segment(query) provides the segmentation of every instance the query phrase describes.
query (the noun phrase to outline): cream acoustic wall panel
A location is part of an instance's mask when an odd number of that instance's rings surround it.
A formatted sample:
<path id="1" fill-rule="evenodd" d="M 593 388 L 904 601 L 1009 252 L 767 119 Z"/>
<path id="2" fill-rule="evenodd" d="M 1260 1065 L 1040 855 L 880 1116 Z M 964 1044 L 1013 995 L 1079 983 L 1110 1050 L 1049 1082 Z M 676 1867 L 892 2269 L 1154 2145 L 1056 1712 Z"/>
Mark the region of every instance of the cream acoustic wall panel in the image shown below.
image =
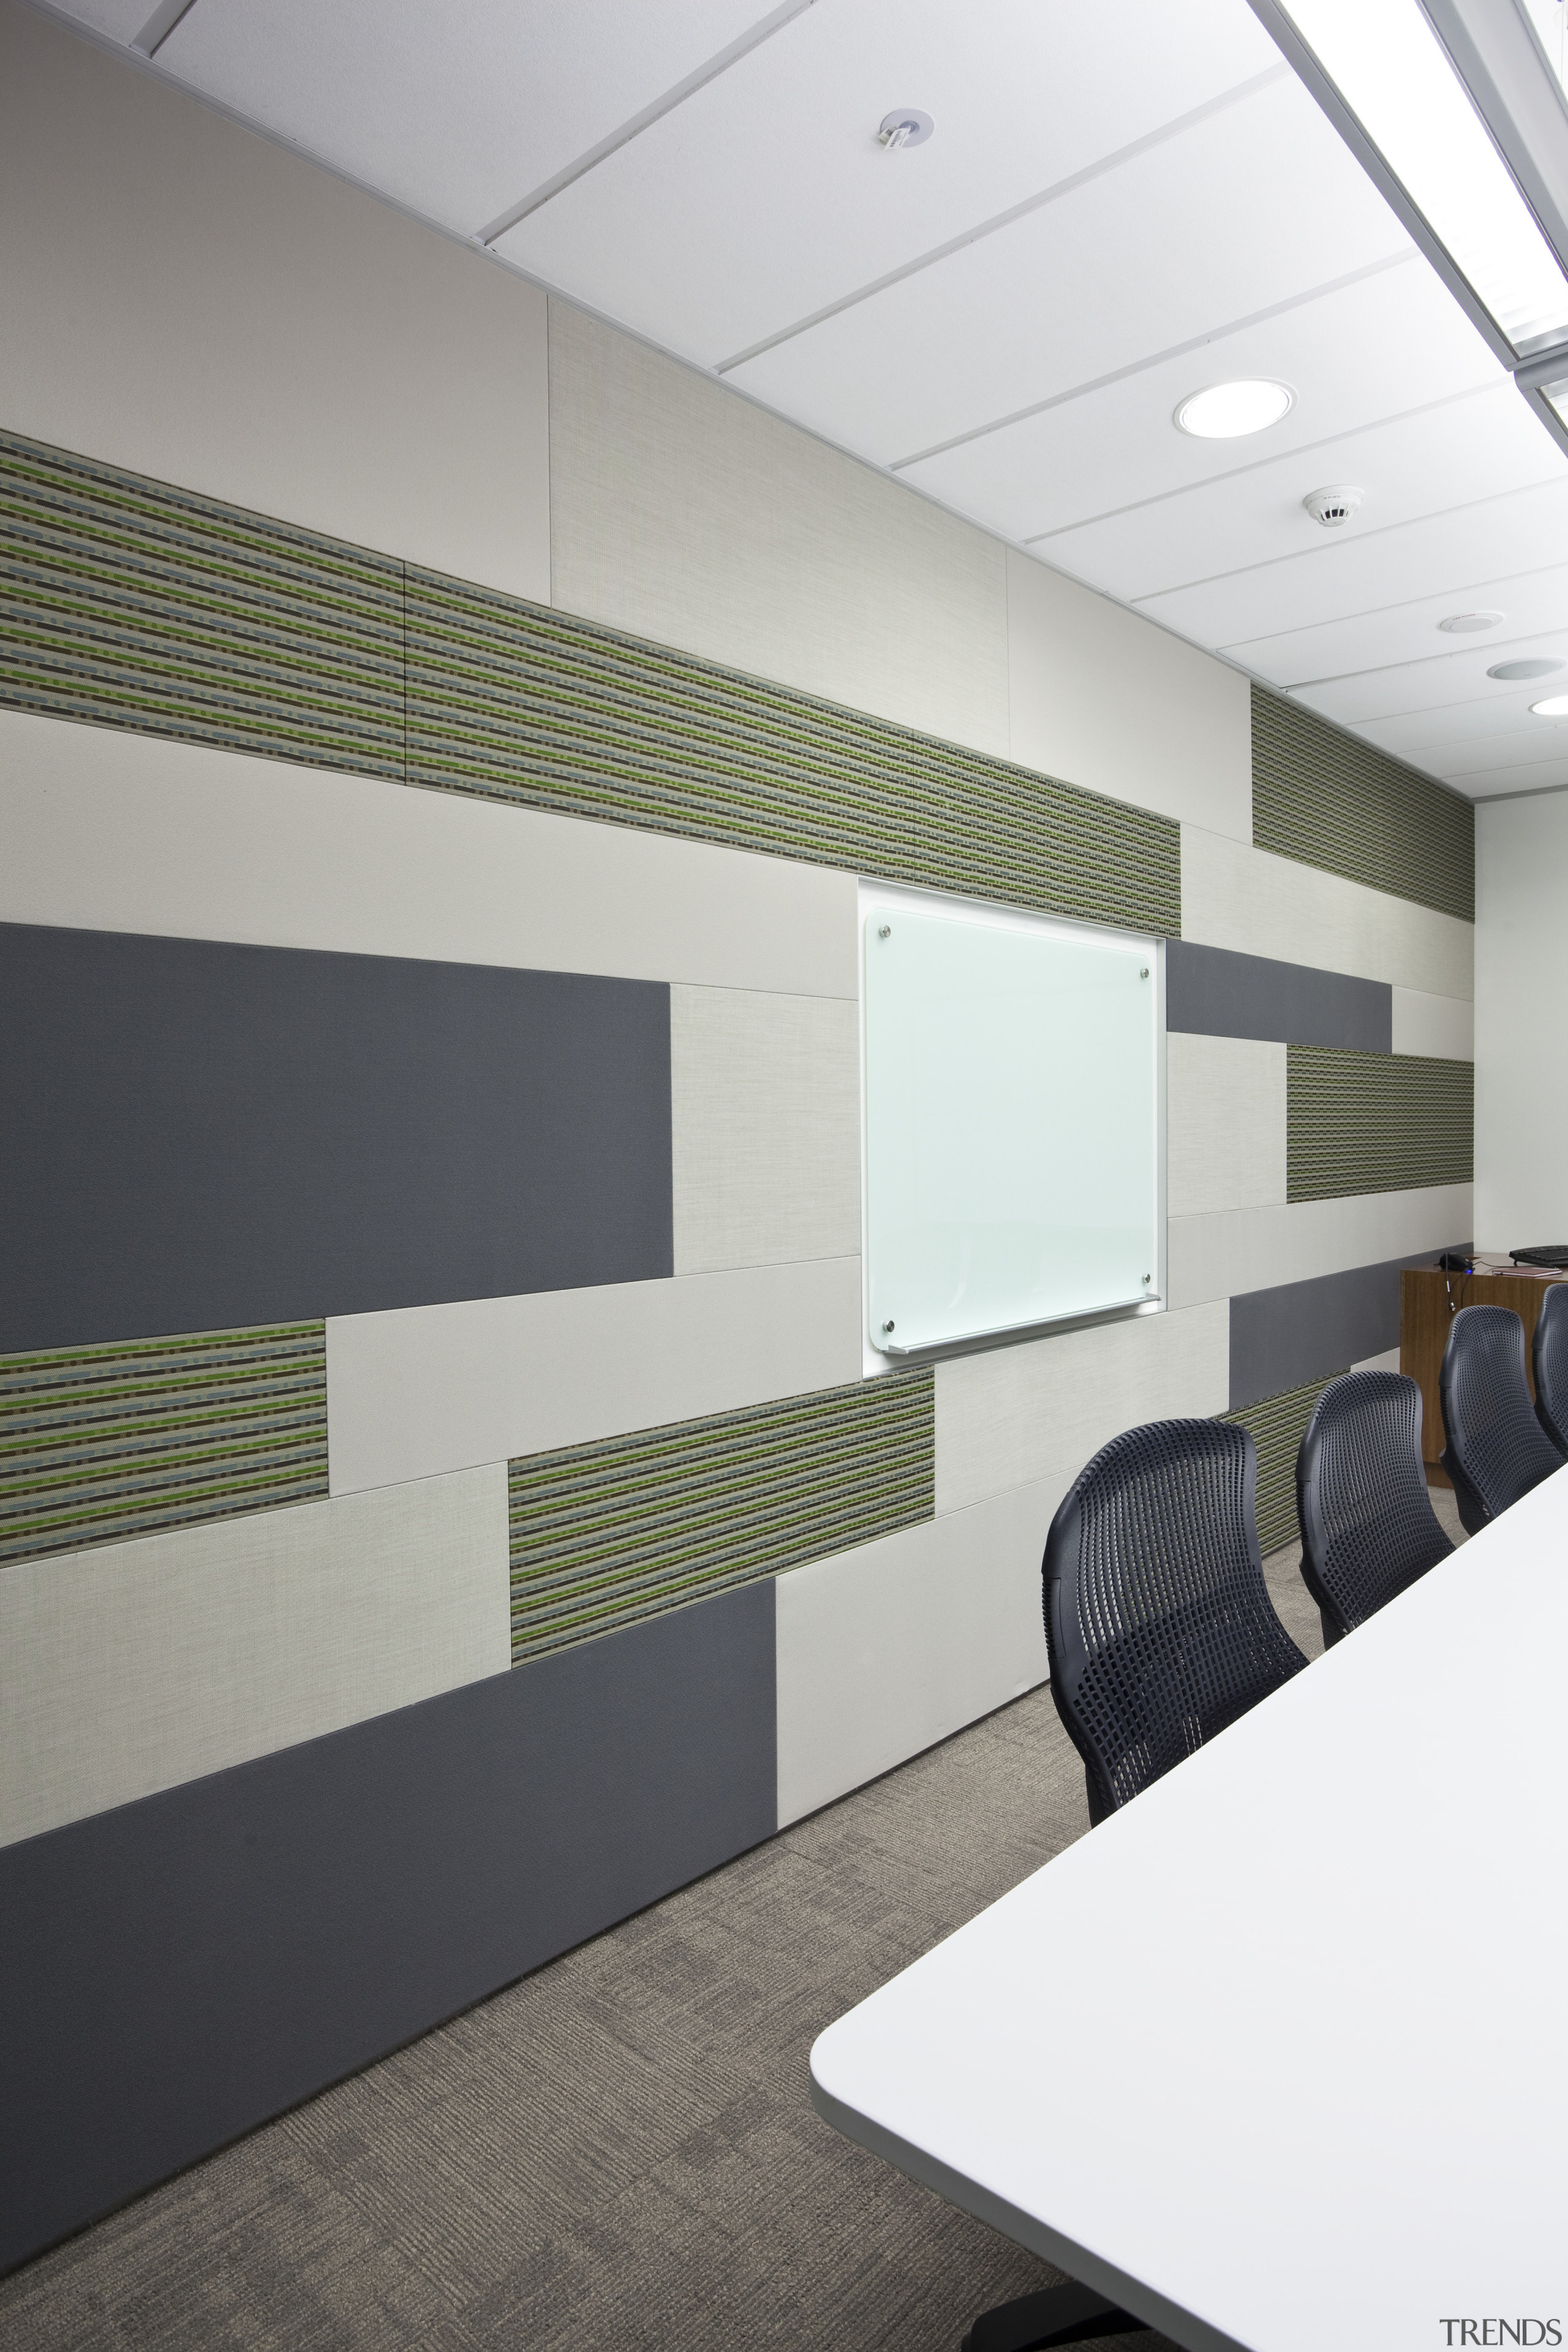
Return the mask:
<path id="1" fill-rule="evenodd" d="M 1475 1006 L 1470 1000 L 1433 994 L 1395 986 L 1392 992 L 1392 1052 L 1448 1058 L 1473 1059 L 1475 1048 Z"/>
<path id="2" fill-rule="evenodd" d="M 1045 564 L 1010 549 L 1006 554 L 1011 756 L 1021 763 L 1244 843 L 1251 841 L 1251 740 L 1248 681 L 1243 675 Z"/>
<path id="3" fill-rule="evenodd" d="M 670 998 L 674 1244 L 675 1274 L 854 1255 L 860 1244 L 858 1021 L 853 1001 L 677 986 Z"/>
<path id="4" fill-rule="evenodd" d="M 1457 1184 L 1173 1218 L 1168 1227 L 1169 1287 L 1173 1307 L 1210 1301 L 1462 1244 L 1472 1236 L 1473 1186 Z"/>
<path id="5" fill-rule="evenodd" d="M 1172 1218 L 1215 1211 L 1283 1203 L 1287 1195 L 1287 1046 L 1273 1042 L 1174 1032 L 1167 1035 L 1167 1209 Z"/>
<path id="6" fill-rule="evenodd" d="M 660 835 L 238 754 L 0 709 L 0 806 L 6 854 L 0 860 L 0 919 L 701 983 L 710 987 L 852 999 L 858 992 L 855 877 L 845 872 Z"/>
<path id="7" fill-rule="evenodd" d="M 1004 549 L 993 539 L 721 386 L 556 299 L 550 304 L 552 540 L 554 602 L 563 608 L 985 751 L 1005 755 L 1009 747 L 1006 587 Z"/>
<path id="8" fill-rule="evenodd" d="M 1391 983 L 1396 987 L 1463 1000 L 1473 994 L 1474 929 L 1468 922 L 1185 823 L 1182 829 L 1183 938 L 1198 943 L 1300 963 Z"/>
<path id="9" fill-rule="evenodd" d="M 478 1680 L 509 1668 L 507 1479 L 504 1463 L 449 1476 L 8 1567 L 0 1572 L 0 1843 L 27 1836 Z"/>
<path id="10" fill-rule="evenodd" d="M 889 1356 L 1142 1303 L 1159 1297 L 1161 1177 L 1159 1141 L 1163 1037 L 1157 946 L 1152 940 L 1085 927 L 1050 926 L 863 900 L 867 1282 L 869 1342 Z"/>
<path id="11" fill-rule="evenodd" d="M 859 1377 L 860 1260 L 856 1256 L 327 1319 L 329 1483 L 335 1495 L 530 1454 L 845 1383 Z"/>
<path id="12" fill-rule="evenodd" d="M 5 286 L 6 331 L 0 352 L 0 415 L 12 429 L 520 595 L 550 597 L 546 300 L 535 288 L 11 0 L 0 0 L 0 263 Z"/>
<path id="13" fill-rule="evenodd" d="M 1568 958 L 1564 958 L 1563 877 L 1568 867 L 1568 793 L 1549 793 L 1481 805 L 1477 814 L 1476 1170 L 1475 1241 L 1491 1252 L 1560 1242 L 1568 1232 L 1568 1110 L 1555 1074 L 1568 1015 Z"/>
<path id="14" fill-rule="evenodd" d="M 1098 1448 L 1127 1427 L 1155 1418 L 1222 1413 L 1228 1404 L 1228 1308 L 1223 1300 L 1212 1305 L 1085 1328 L 940 1362 L 936 1384 L 937 1513 L 954 1511 L 1023 1485 L 1042 1485 L 1050 1494 L 1049 1510 Z"/>
<path id="15" fill-rule="evenodd" d="M 778 1817 L 781 1827 L 881 1773 L 1042 1681 L 1048 1672 L 1041 1606 L 1040 1562 L 1055 1497 L 1049 1486 L 1030 1486 L 784 1575 L 776 1584 Z"/>

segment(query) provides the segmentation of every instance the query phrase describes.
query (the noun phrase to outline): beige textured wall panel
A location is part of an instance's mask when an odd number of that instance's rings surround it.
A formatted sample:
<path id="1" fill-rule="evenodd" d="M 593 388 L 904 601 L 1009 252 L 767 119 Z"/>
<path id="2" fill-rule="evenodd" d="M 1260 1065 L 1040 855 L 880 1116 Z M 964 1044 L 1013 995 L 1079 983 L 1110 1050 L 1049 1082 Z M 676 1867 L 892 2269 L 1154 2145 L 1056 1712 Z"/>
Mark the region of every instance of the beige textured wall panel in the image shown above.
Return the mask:
<path id="1" fill-rule="evenodd" d="M 548 379 L 544 296 L 509 273 L 10 0 L 0 0 L 0 272 L 5 287 L 5 332 L 0 345 L 0 415 L 14 430 L 311 528 L 544 602 L 549 598 Z"/>
<path id="2" fill-rule="evenodd" d="M 801 1393 L 858 1379 L 860 1371 L 860 1261 L 847 1258 L 328 1318 L 329 1480 L 334 1496 Z"/>
<path id="3" fill-rule="evenodd" d="M 1401 1349 L 1396 1347 L 1358 1362 L 1349 1368 L 1353 1370 L 1380 1370 L 1398 1372 L 1401 1368 Z"/>
<path id="4" fill-rule="evenodd" d="M 1287 1047 L 1281 1044 L 1173 1032 L 1167 1036 L 1167 1205 L 1172 1217 L 1218 1210 L 1284 1202 L 1287 1191 Z"/>
<path id="5" fill-rule="evenodd" d="M 1568 793 L 1551 793 L 1515 801 L 1479 803 L 1477 812 L 1477 951 L 1475 1150 L 1477 1246 L 1490 1252 L 1559 1241 L 1568 1230 L 1568 1097 L 1554 1076 L 1568 1020 L 1568 954 L 1564 954 L 1564 873 L 1568 871 Z"/>
<path id="6" fill-rule="evenodd" d="M 727 390 L 552 298 L 550 308 L 552 578 L 559 606 L 938 736 L 1005 756 L 1009 744 L 1005 566 L 999 542 Z"/>
<path id="7" fill-rule="evenodd" d="M 19 1839 L 508 1669 L 510 1655 L 506 1470 L 500 1464 L 447 1477 L 190 1528 L 0 1570 L 0 1843 Z"/>
<path id="8" fill-rule="evenodd" d="M 1474 1211 L 1471 1185 L 1452 1185 L 1170 1219 L 1167 1244 L 1168 1281 L 1173 1307 L 1182 1307 L 1461 1244 L 1470 1238 Z"/>
<path id="9" fill-rule="evenodd" d="M 828 999 L 680 986 L 670 992 L 675 1273 L 680 1274 L 856 1255 L 860 1244 L 858 1017 L 856 1003 Z"/>
<path id="10" fill-rule="evenodd" d="M 1464 1000 L 1473 995 L 1474 927 L 1459 919 L 1185 823 L 1182 829 L 1183 937 L 1188 940 L 1393 983 L 1397 987 Z"/>
<path id="11" fill-rule="evenodd" d="M 1444 1058 L 1470 1059 L 1474 1057 L 1475 1007 L 1469 1000 L 1431 994 L 1396 986 L 1392 990 L 1392 1051 L 1397 1054 L 1423 1055 Z"/>
<path id="12" fill-rule="evenodd" d="M 0 711 L 0 919 L 646 978 L 854 999 L 858 992 L 856 878 L 828 869 L 643 832 L 13 711 Z"/>
<path id="13" fill-rule="evenodd" d="M 1145 619 L 1014 549 L 1007 551 L 1010 713 L 1013 759 L 1071 782 L 1248 843 L 1252 837 L 1250 682 L 1239 673 Z"/>
<path id="14" fill-rule="evenodd" d="M 1189 1311 L 1145 1315 L 941 1362 L 936 1374 L 936 1507 L 940 1515 L 1023 1486 L 1039 1484 L 1049 1498 L 1046 1520 L 1068 1485 L 1100 1447 L 1124 1429 L 1155 1418 L 1220 1413 L 1229 1405 L 1229 1307 L 1222 1301 Z"/>
<path id="15" fill-rule="evenodd" d="M 781 1827 L 867 1781 L 1042 1681 L 1048 1672 L 1041 1608 L 1040 1562 L 1054 1501 L 1047 1487 L 1030 1486 L 784 1575 L 776 1583 L 778 1816 Z"/>

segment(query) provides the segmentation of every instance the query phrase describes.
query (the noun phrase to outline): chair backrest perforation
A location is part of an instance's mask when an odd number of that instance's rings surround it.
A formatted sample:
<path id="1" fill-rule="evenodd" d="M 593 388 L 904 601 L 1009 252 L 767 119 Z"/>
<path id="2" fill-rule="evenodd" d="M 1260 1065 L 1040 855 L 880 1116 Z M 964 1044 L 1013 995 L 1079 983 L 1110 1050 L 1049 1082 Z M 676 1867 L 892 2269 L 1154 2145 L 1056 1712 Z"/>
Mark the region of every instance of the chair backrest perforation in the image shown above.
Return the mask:
<path id="1" fill-rule="evenodd" d="M 1055 1703 L 1085 1762 L 1092 1817 L 1101 1819 L 1215 1736 L 1307 1663 L 1275 1615 L 1262 1574 L 1255 1519 L 1256 1455 L 1252 1434 L 1242 1427 L 1213 1421 L 1172 1421 L 1129 1430 L 1100 1451 L 1076 1481 L 1052 1522 L 1044 1563 L 1046 1623 Z"/>
<path id="2" fill-rule="evenodd" d="M 1553 1284 L 1546 1289 L 1533 1339 L 1533 1368 L 1536 1393 L 1536 1413 L 1542 1429 L 1559 1451 L 1568 1456 L 1568 1284 Z"/>
<path id="3" fill-rule="evenodd" d="M 1363 1622 L 1455 1548 L 1432 1509 L 1421 1453 L 1422 1400 L 1417 1382 L 1394 1372 L 1364 1370 L 1333 1380 L 1320 1396 L 1302 1440 L 1297 1465 L 1298 1506 L 1303 1540 L 1302 1576 L 1320 1609 L 1328 1644 Z"/>
<path id="4" fill-rule="evenodd" d="M 1521 1318 L 1510 1309 L 1492 1304 L 1461 1307 L 1451 1322 L 1438 1381 L 1447 1442 L 1441 1463 L 1453 1481 L 1461 1520 L 1474 1535 L 1563 1465 L 1564 1456 L 1537 1420 L 1526 1381 L 1523 1326 Z"/>

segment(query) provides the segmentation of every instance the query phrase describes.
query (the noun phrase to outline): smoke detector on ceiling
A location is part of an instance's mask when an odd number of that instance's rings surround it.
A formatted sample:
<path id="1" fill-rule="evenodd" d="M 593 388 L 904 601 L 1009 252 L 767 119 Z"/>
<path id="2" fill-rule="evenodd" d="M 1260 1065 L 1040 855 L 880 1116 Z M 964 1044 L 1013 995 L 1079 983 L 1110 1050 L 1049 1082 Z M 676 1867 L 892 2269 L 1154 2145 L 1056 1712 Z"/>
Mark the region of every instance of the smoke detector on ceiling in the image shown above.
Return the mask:
<path id="1" fill-rule="evenodd" d="M 895 152 L 905 147 L 921 143 L 932 134 L 933 123 L 930 115 L 918 109 L 900 108 L 889 113 L 880 123 L 877 136 L 880 144 L 888 152 Z"/>
<path id="2" fill-rule="evenodd" d="M 1317 522 L 1325 527 L 1342 526 L 1363 504 L 1363 493 L 1357 486 L 1339 485 L 1314 489 L 1300 501 L 1306 510 Z"/>

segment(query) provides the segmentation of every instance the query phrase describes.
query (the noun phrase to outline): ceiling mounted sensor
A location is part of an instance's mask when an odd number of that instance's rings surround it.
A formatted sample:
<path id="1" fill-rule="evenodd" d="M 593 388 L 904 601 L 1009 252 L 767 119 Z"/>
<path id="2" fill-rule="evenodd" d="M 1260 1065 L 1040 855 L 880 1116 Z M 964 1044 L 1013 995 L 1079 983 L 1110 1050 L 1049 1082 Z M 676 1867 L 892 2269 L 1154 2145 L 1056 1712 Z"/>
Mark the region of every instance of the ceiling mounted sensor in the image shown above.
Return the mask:
<path id="1" fill-rule="evenodd" d="M 1321 525 L 1327 527 L 1342 526 L 1363 504 L 1363 493 L 1357 486 L 1339 485 L 1314 489 L 1300 501 L 1307 512 Z"/>
<path id="2" fill-rule="evenodd" d="M 931 116 L 917 108 L 900 108 L 884 117 L 877 134 L 879 142 L 885 151 L 892 152 L 924 142 L 931 134 L 934 126 Z"/>
<path id="3" fill-rule="evenodd" d="M 1530 705 L 1531 714 L 1552 719 L 1568 718 L 1568 695 L 1559 695 Z"/>
<path id="4" fill-rule="evenodd" d="M 1506 616 L 1500 611 L 1478 610 L 1452 614 L 1439 621 L 1436 625 L 1439 630 L 1450 634 L 1473 634 L 1489 630 L 1501 623 Z"/>
<path id="5" fill-rule="evenodd" d="M 1280 421 L 1293 405 L 1294 396 L 1288 385 L 1270 380 L 1247 379 L 1209 386 L 1185 397 L 1175 411 L 1173 421 L 1180 430 L 1205 440 L 1240 437 L 1263 430 Z"/>
<path id="6" fill-rule="evenodd" d="M 1560 659 L 1540 658 L 1521 658 L 1501 663 L 1489 668 L 1487 673 L 1489 677 L 1504 682 L 1521 682 L 1546 677 L 1561 670 L 1564 665 Z"/>

